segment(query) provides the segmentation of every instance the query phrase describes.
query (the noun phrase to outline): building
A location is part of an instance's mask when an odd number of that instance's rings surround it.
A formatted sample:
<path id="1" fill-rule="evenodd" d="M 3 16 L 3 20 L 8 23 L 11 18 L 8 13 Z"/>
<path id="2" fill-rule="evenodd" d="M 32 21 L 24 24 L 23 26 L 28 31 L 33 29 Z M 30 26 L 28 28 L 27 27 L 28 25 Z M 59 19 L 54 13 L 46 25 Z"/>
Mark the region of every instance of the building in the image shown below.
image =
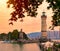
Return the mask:
<path id="1" fill-rule="evenodd" d="M 23 32 L 22 28 L 19 33 L 19 39 L 28 39 L 28 38 L 25 32 Z"/>
<path id="2" fill-rule="evenodd" d="M 47 16 L 46 17 L 45 12 L 42 12 L 41 21 L 41 33 L 42 33 L 41 37 L 43 38 L 47 38 L 47 26 L 46 22 Z"/>
<path id="3" fill-rule="evenodd" d="M 19 33 L 19 39 L 23 39 L 23 33 L 22 28 Z"/>

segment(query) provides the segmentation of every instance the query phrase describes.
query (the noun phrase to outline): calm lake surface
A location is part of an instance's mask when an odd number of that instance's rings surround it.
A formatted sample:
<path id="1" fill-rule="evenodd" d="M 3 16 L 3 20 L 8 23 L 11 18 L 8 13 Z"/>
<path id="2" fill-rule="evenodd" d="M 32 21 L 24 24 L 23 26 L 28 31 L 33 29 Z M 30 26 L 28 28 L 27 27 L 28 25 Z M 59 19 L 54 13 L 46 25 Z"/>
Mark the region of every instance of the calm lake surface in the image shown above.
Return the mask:
<path id="1" fill-rule="evenodd" d="M 20 45 L 16 44 L 5 43 L 1 41 L 0 44 L 0 51 L 40 51 L 40 49 L 37 43 L 33 43 Z"/>

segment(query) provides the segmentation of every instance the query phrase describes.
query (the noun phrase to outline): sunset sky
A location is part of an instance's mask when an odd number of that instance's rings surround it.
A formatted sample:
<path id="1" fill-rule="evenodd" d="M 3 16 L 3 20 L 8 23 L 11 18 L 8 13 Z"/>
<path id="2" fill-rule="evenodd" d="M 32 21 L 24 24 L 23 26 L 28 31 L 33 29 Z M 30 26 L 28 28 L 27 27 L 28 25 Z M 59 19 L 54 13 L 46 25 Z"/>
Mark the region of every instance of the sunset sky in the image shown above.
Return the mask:
<path id="1" fill-rule="evenodd" d="M 7 0 L 0 0 L 0 33 L 4 32 L 7 33 L 10 31 L 14 31 L 12 30 L 17 29 L 19 32 L 21 28 L 22 28 L 24 32 L 28 33 L 33 32 L 40 32 L 41 30 L 41 16 L 43 11 L 45 11 L 47 16 L 47 30 L 50 30 L 48 28 L 51 24 L 51 17 L 53 14 L 51 9 L 49 10 L 47 10 L 47 8 L 48 4 L 46 2 L 42 2 L 44 3 L 40 6 L 39 7 L 37 13 L 38 11 L 38 14 L 36 18 L 32 18 L 27 16 L 24 18 L 24 22 L 22 23 L 18 21 L 19 22 L 14 22 L 14 23 L 13 27 L 12 25 L 9 25 L 9 21 L 8 21 L 11 16 L 10 13 L 11 13 L 13 9 L 11 8 L 7 8 L 7 3 L 6 5 Z M 58 27 L 56 27 L 55 30 L 58 30 Z"/>

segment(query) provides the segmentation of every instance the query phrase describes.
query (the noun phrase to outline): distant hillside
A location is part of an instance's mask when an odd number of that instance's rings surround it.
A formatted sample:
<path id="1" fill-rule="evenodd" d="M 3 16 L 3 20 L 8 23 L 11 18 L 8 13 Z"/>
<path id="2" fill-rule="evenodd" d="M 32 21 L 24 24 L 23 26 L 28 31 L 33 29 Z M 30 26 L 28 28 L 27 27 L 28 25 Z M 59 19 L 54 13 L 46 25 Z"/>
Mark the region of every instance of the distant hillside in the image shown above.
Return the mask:
<path id="1" fill-rule="evenodd" d="M 36 38 L 41 36 L 41 32 L 32 32 L 34 33 L 30 33 L 27 35 L 31 38 Z"/>
<path id="2" fill-rule="evenodd" d="M 47 34 L 48 34 L 48 38 L 55 39 L 60 39 L 60 36 L 59 31 L 48 31 Z M 29 36 L 31 38 L 37 38 L 41 37 L 41 32 L 32 32 L 34 33 L 30 33 L 26 36 Z"/>

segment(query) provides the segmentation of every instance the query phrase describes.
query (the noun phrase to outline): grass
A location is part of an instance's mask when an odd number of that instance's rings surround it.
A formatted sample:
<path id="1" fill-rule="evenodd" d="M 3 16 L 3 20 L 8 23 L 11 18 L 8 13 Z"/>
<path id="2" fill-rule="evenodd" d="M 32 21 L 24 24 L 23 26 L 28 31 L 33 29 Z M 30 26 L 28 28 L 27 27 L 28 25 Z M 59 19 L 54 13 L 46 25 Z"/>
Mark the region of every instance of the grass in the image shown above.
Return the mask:
<path id="1" fill-rule="evenodd" d="M 51 51 L 51 47 L 50 49 L 49 47 L 47 51 Z"/>

